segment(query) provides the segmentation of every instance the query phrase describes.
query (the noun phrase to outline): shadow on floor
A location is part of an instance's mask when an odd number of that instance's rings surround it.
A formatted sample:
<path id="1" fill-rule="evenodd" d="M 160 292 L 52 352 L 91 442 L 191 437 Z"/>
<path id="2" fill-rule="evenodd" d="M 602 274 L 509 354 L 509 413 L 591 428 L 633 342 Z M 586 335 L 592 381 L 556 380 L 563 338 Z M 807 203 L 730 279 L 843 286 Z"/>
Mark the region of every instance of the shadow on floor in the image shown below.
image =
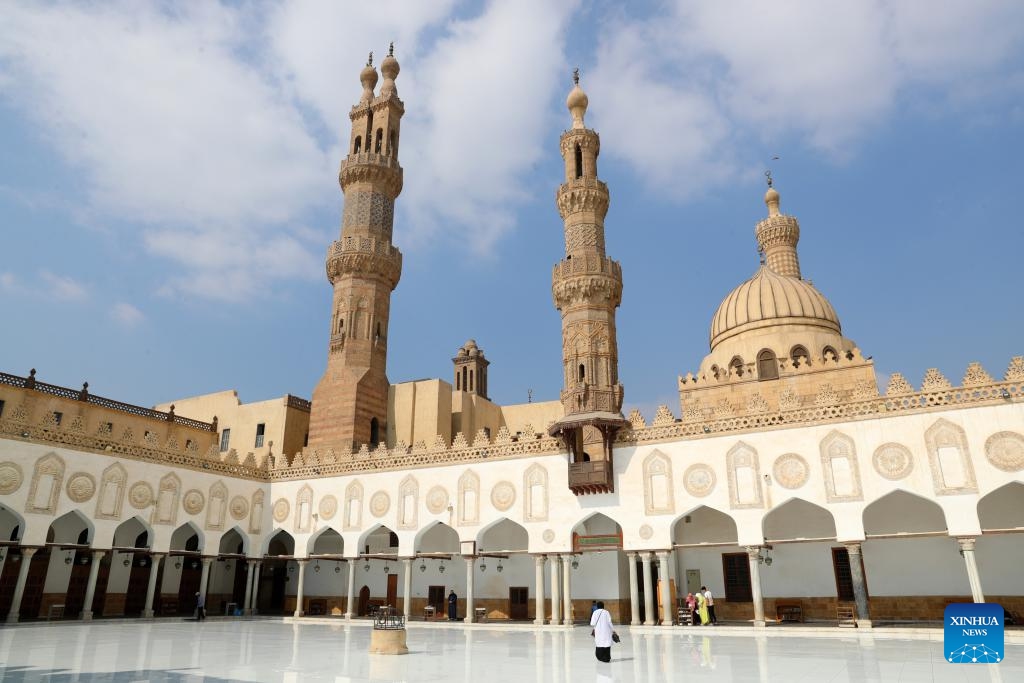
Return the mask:
<path id="1" fill-rule="evenodd" d="M 228 683 L 229 679 L 187 673 L 187 670 L 132 670 L 109 672 L 76 672 L 66 669 L 50 669 L 34 667 L 10 666 L 12 667 L 0 666 L 0 681 L 8 682 L 27 683 L 39 681 L 58 683 L 84 682 L 89 683 L 127 683 L 137 681 L 144 681 L 174 683 L 189 683 L 202 681 L 212 683 L 224 682 Z"/>

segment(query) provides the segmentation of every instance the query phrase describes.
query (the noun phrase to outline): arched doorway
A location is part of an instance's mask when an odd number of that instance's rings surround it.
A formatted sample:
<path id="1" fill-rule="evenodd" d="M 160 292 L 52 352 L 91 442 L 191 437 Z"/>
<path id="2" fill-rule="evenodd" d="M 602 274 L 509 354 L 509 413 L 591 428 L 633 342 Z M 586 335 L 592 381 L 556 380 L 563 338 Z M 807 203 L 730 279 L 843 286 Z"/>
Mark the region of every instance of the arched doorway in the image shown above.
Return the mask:
<path id="1" fill-rule="evenodd" d="M 235 526 L 223 534 L 218 545 L 218 558 L 211 571 L 208 588 L 207 610 L 215 614 L 227 614 L 226 607 L 233 603 L 235 609 L 242 609 L 245 598 L 248 569 L 246 553 L 246 539 L 239 527 Z"/>
<path id="2" fill-rule="evenodd" d="M 981 585 L 987 602 L 995 602 L 1019 616 L 1024 616 L 1024 587 L 1020 582 L 1021 570 L 1024 565 L 1024 483 L 1011 482 L 987 494 L 980 499 L 977 506 L 982 535 L 977 538 L 975 551 Z"/>
<path id="3" fill-rule="evenodd" d="M 365 586 L 369 587 L 371 594 L 368 610 L 386 604 L 396 609 L 398 605 L 398 587 L 401 564 L 398 560 L 399 540 L 397 534 L 389 528 L 383 525 L 374 528 L 360 538 L 361 549 L 360 560 L 363 564 Z"/>
<path id="4" fill-rule="evenodd" d="M 456 610 L 457 615 L 464 614 L 466 593 L 465 570 L 465 563 L 454 561 L 460 554 L 459 536 L 453 528 L 440 522 L 436 522 L 419 532 L 414 541 L 415 558 L 414 562 L 413 582 L 420 581 L 420 590 L 413 589 L 413 595 L 425 593 L 424 597 L 413 598 L 411 614 L 425 615 L 427 606 L 433 607 L 434 618 L 447 618 L 447 596 L 453 589 L 460 598 Z M 485 606 L 478 602 L 476 606 Z"/>
<path id="5" fill-rule="evenodd" d="M 139 517 L 133 517 L 118 526 L 113 536 L 112 551 L 104 555 L 101 561 L 92 608 L 94 616 L 105 615 L 141 616 L 145 606 L 152 563 L 149 552 L 152 535 L 147 525 Z"/>
<path id="6" fill-rule="evenodd" d="M 676 571 L 679 582 L 677 593 L 682 600 L 690 593 L 696 593 L 705 585 L 712 593 L 715 604 L 716 619 L 753 619 L 752 593 L 747 553 L 738 543 L 738 532 L 735 520 L 728 514 L 707 506 L 700 506 L 680 516 L 672 525 L 672 539 L 676 560 Z"/>
<path id="7" fill-rule="evenodd" d="M 89 549 L 93 531 L 92 526 L 84 515 L 76 509 L 54 519 L 47 532 L 47 546 L 36 553 L 30 566 L 21 608 L 21 617 L 27 619 L 49 616 L 51 606 L 63 605 L 63 615 L 67 618 L 77 618 L 83 610 L 91 560 Z M 43 592 L 47 584 L 51 591 Z"/>
<path id="8" fill-rule="evenodd" d="M 344 615 L 346 595 L 348 563 L 342 561 L 344 557 L 344 538 L 334 529 L 327 526 L 310 539 L 307 546 L 310 561 L 306 571 L 304 591 L 307 605 L 305 609 L 306 615 Z"/>
<path id="9" fill-rule="evenodd" d="M 570 602 L 573 621 L 581 620 L 589 623 L 593 602 L 599 599 L 605 603 L 605 607 L 611 614 L 614 623 L 624 623 L 630 621 L 630 607 L 628 595 L 623 599 L 622 586 L 628 587 L 628 558 L 622 551 L 622 530 L 619 524 L 602 513 L 594 513 L 575 525 L 572 531 L 573 553 Z M 671 577 L 658 577 L 655 562 L 652 583 L 657 594 L 660 578 L 666 579 L 665 590 L 672 590 Z"/>
<path id="10" fill-rule="evenodd" d="M 488 575 L 486 581 L 480 581 L 481 587 L 487 592 L 475 598 L 475 605 L 487 608 L 488 618 L 505 618 L 516 621 L 524 621 L 535 618 L 535 600 L 530 599 L 531 594 L 536 595 L 535 565 L 528 553 L 529 534 L 524 527 L 506 518 L 502 518 L 482 530 L 478 536 L 477 547 L 481 559 L 478 565 L 487 568 L 482 575 Z"/>
<path id="11" fill-rule="evenodd" d="M 835 620 L 839 601 L 853 604 L 853 586 L 847 549 L 836 542 L 836 526 L 832 514 L 825 508 L 799 498 L 793 498 L 771 510 L 761 521 L 765 546 L 759 558 L 759 568 L 766 618 L 780 621 Z"/>
<path id="12" fill-rule="evenodd" d="M 279 529 L 269 539 L 260 579 L 260 589 L 257 597 L 259 611 L 264 614 L 283 614 L 286 610 L 286 595 L 289 583 L 296 570 L 296 564 L 290 560 L 294 557 L 295 547 L 295 540 L 288 532 Z M 291 593 L 296 593 L 294 588 Z"/>
<path id="13" fill-rule="evenodd" d="M 0 552 L 3 556 L 0 572 L 0 619 L 5 619 L 10 609 L 22 558 L 20 546 L 20 542 L 25 529 L 24 520 L 17 514 L 4 505 L 0 504 Z"/>
<path id="14" fill-rule="evenodd" d="M 194 614 L 197 604 L 197 594 L 201 585 L 202 567 L 202 552 L 204 539 L 198 528 L 190 521 L 176 528 L 172 534 L 169 548 L 170 552 L 164 574 L 165 578 L 163 589 L 168 591 L 161 594 L 161 613 L 167 615 L 179 614 L 184 615 Z M 174 585 L 178 586 L 176 592 L 172 592 Z"/>

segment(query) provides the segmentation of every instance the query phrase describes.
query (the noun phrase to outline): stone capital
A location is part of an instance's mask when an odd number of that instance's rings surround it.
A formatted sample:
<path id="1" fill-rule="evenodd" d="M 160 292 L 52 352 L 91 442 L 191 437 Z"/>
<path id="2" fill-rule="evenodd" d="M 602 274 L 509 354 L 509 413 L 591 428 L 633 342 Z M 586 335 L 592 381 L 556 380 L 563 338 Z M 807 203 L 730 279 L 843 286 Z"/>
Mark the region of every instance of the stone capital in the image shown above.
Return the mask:
<path id="1" fill-rule="evenodd" d="M 745 549 L 747 553 L 750 560 L 755 560 L 760 558 L 760 554 L 761 546 L 746 546 Z"/>
<path id="2" fill-rule="evenodd" d="M 973 552 L 975 549 L 976 537 L 957 537 L 957 541 L 961 552 L 967 552 L 965 551 Z"/>
<path id="3" fill-rule="evenodd" d="M 849 555 L 860 555 L 862 551 L 862 545 L 860 541 L 856 542 L 844 542 L 843 545 L 847 548 Z"/>

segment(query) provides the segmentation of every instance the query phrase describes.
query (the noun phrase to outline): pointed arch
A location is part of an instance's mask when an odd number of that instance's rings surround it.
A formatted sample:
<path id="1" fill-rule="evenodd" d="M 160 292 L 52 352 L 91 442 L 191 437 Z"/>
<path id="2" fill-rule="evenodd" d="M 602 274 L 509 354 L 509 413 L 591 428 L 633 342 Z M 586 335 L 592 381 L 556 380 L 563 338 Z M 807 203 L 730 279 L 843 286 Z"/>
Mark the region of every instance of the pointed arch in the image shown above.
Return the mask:
<path id="1" fill-rule="evenodd" d="M 758 379 L 763 381 L 775 379 L 779 379 L 779 366 L 776 354 L 773 350 L 767 348 L 760 350 L 757 356 L 757 365 Z"/>
<path id="2" fill-rule="evenodd" d="M 246 534 L 236 525 L 224 533 L 219 540 L 218 548 L 219 554 L 239 554 L 246 555 L 248 548 L 248 539 Z"/>
<path id="3" fill-rule="evenodd" d="M 948 527 L 943 509 L 933 501 L 911 492 L 901 489 L 896 489 L 881 497 L 866 506 L 862 514 L 865 537 L 882 536 L 904 533 L 947 533 Z"/>
<path id="4" fill-rule="evenodd" d="M 643 460 L 644 493 L 645 511 L 647 515 L 657 515 L 674 514 L 675 508 L 672 466 L 671 461 L 667 455 L 656 449 Z"/>
<path id="5" fill-rule="evenodd" d="M 278 528 L 266 538 L 263 545 L 263 555 L 272 557 L 276 556 L 295 557 L 296 546 L 294 537 L 288 531 Z"/>
<path id="6" fill-rule="evenodd" d="M 535 463 L 525 471 L 523 492 L 524 520 L 528 522 L 542 522 L 548 520 L 548 474 L 545 468 L 539 464 Z"/>
<path id="7" fill-rule="evenodd" d="M 506 517 L 501 517 L 480 529 L 476 537 L 477 547 L 492 551 L 527 551 L 529 546 L 529 534 L 526 528 L 514 521 Z"/>
<path id="8" fill-rule="evenodd" d="M 991 531 L 1013 529 L 1017 530 L 1024 529 L 1024 483 L 1015 480 L 995 489 L 979 499 L 977 505 L 977 510 L 981 528 L 983 531 Z"/>
<path id="9" fill-rule="evenodd" d="M 727 513 L 710 506 L 700 505 L 676 518 L 671 527 L 673 544 L 726 543 L 738 544 L 738 529 L 735 519 Z"/>
<path id="10" fill-rule="evenodd" d="M 740 441 L 727 452 L 728 485 L 730 498 L 730 508 L 737 509 L 763 508 L 762 482 L 757 451 L 750 445 Z"/>
<path id="11" fill-rule="evenodd" d="M 622 529 L 621 524 L 611 517 L 604 513 L 600 512 L 593 512 L 586 515 L 578 521 L 572 527 L 573 534 L 584 535 L 621 533 Z"/>
<path id="12" fill-rule="evenodd" d="M 319 530 L 310 537 L 307 543 L 307 554 L 312 555 L 344 555 L 344 540 L 340 533 L 331 526 L 328 526 Z"/>
<path id="13" fill-rule="evenodd" d="M 347 485 L 345 490 L 344 505 L 343 529 L 347 531 L 355 531 L 360 529 L 361 527 L 364 490 L 362 485 L 358 480 L 354 480 Z"/>
<path id="14" fill-rule="evenodd" d="M 471 526 L 479 524 L 480 480 L 478 475 L 471 469 L 467 469 L 460 477 L 458 481 L 458 522 L 460 526 Z"/>
<path id="15" fill-rule="evenodd" d="M 151 520 L 154 525 L 175 525 L 180 502 L 181 490 L 181 480 L 175 473 L 170 472 L 160 479 L 156 503 L 154 507 Z"/>
<path id="16" fill-rule="evenodd" d="M 295 508 L 296 512 L 294 522 L 294 531 L 297 533 L 309 533 L 312 528 L 312 510 L 313 490 L 308 484 L 304 484 L 299 490 L 296 496 L 296 504 Z"/>
<path id="17" fill-rule="evenodd" d="M 65 472 L 65 461 L 53 451 L 38 459 L 35 463 L 25 510 L 30 513 L 55 515 Z"/>
<path id="18" fill-rule="evenodd" d="M 832 514 L 825 508 L 798 497 L 794 497 L 773 508 L 762 518 L 762 535 L 768 542 L 803 539 L 826 539 L 833 540 L 837 537 L 835 520 Z"/>
<path id="19" fill-rule="evenodd" d="M 116 527 L 111 538 L 111 547 L 142 547 L 153 548 L 154 539 L 154 531 L 150 525 L 137 514 L 127 519 Z M 147 536 L 147 541 L 143 546 L 139 546 L 137 542 L 139 538 L 144 532 Z"/>
<path id="20" fill-rule="evenodd" d="M 95 529 L 93 524 L 79 509 L 74 509 L 55 519 L 50 525 L 49 530 L 53 532 L 51 542 L 58 543 L 76 544 L 81 543 L 82 533 L 85 532 L 86 536 L 85 544 L 91 545 L 94 538 Z"/>
<path id="21" fill-rule="evenodd" d="M 209 501 L 207 507 L 207 511 L 205 525 L 205 529 L 213 531 L 219 531 L 223 530 L 226 517 L 227 505 L 229 494 L 227 486 L 220 480 L 211 485 L 209 492 Z"/>
<path id="22" fill-rule="evenodd" d="M 850 502 L 863 500 L 860 472 L 854 439 L 837 430 L 832 430 L 820 443 L 820 454 L 825 483 L 827 502 Z"/>
<path id="23" fill-rule="evenodd" d="M 940 418 L 925 431 L 925 438 L 934 487 L 936 495 L 951 495 L 977 493 L 978 489 L 966 434 L 962 427 L 944 418 Z"/>
<path id="24" fill-rule="evenodd" d="M 460 552 L 460 538 L 458 532 L 450 526 L 440 521 L 434 521 L 418 532 L 414 538 L 413 548 L 415 553 L 451 553 L 456 554 Z"/>
<path id="25" fill-rule="evenodd" d="M 25 538 L 26 528 L 24 517 L 8 506 L 0 503 L 0 541 L 20 541 Z"/>
<path id="26" fill-rule="evenodd" d="M 120 520 L 127 483 L 127 471 L 121 463 L 115 462 L 102 471 L 95 513 L 97 519 Z"/>
<path id="27" fill-rule="evenodd" d="M 360 535 L 357 552 L 361 554 L 366 553 L 374 554 L 381 553 L 397 554 L 398 548 L 396 541 L 397 534 L 392 528 L 380 523 L 376 523 L 366 531 Z"/>
<path id="28" fill-rule="evenodd" d="M 417 529 L 419 484 L 415 476 L 407 475 L 400 484 L 399 489 L 397 517 L 398 515 L 398 528 L 408 530 Z"/>
<path id="29" fill-rule="evenodd" d="M 191 521 L 186 521 L 175 529 L 171 536 L 169 547 L 170 551 L 179 550 L 197 551 L 200 552 L 205 548 L 205 537 L 202 531 Z"/>

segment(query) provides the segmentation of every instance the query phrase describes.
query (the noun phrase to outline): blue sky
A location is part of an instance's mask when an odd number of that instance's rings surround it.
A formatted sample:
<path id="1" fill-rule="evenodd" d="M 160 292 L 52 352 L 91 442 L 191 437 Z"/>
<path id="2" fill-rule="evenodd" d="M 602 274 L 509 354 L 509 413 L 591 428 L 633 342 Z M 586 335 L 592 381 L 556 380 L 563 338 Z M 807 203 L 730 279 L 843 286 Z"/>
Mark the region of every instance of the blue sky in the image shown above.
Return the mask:
<path id="1" fill-rule="evenodd" d="M 445 2 L 423 3 L 6 3 L 0 38 L 0 206 L 5 257 L 0 265 L 0 369 L 70 386 L 87 380 L 95 393 L 145 405 L 234 387 L 245 402 L 291 393 L 308 397 L 325 366 L 331 292 L 322 266 L 326 248 L 339 234 L 341 201 L 336 174 L 367 50 L 382 56 L 391 40 L 403 68 L 396 84 L 406 105 L 400 158 L 407 176 L 396 219 L 395 242 L 405 255 L 403 277 L 392 299 L 389 376 L 393 382 L 451 375 L 451 356 L 473 337 L 491 360 L 490 394 L 501 404 L 557 398 L 560 387 L 560 322 L 550 297 L 550 268 L 563 256 L 562 227 L 553 199 L 562 171 L 557 138 L 570 121 L 564 103 L 576 65 L 591 102 L 586 122 L 603 135 L 599 171 L 613 194 L 606 225 L 608 252 L 623 265 L 625 288 L 619 315 L 620 372 L 628 410 L 667 404 L 678 414 L 676 376 L 696 370 L 708 349 L 708 326 L 720 300 L 759 265 L 752 227 L 765 215 L 763 171 L 770 159 L 784 211 L 800 218 L 802 272 L 833 302 L 846 333 L 874 360 L 881 379 L 899 370 L 916 386 L 931 366 L 957 384 L 972 360 L 1000 378 L 1011 356 L 1024 353 L 1020 276 L 1023 245 L 1020 199 L 1024 160 L 1024 5 L 1014 2 L 711 3 Z"/>

